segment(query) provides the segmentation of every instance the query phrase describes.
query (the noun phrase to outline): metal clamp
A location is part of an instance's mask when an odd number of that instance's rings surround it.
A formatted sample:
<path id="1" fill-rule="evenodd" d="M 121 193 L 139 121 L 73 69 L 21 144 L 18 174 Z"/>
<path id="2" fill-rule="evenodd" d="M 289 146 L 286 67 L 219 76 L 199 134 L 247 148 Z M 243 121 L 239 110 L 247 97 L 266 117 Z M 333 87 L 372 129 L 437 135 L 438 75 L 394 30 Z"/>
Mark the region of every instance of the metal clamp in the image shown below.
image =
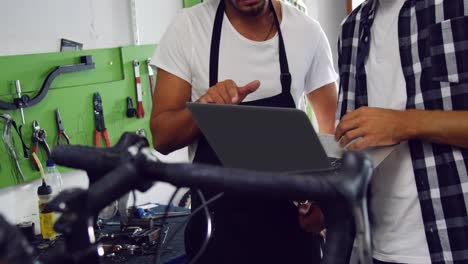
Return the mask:
<path id="1" fill-rule="evenodd" d="M 51 85 L 55 78 L 62 74 L 81 71 L 90 70 L 95 68 L 95 64 L 92 59 L 92 56 L 89 55 L 80 57 L 81 64 L 79 64 L 58 66 L 48 75 L 43 84 L 39 92 L 35 97 L 31 99 L 26 95 L 20 96 L 21 92 L 21 87 L 18 91 L 18 86 L 17 87 L 17 92 L 18 98 L 13 99 L 13 103 L 6 102 L 0 100 L 0 109 L 12 110 L 21 109 L 32 106 L 40 102 L 46 95 Z M 19 86 L 19 81 L 17 81 L 17 85 Z"/>
<path id="2" fill-rule="evenodd" d="M 40 128 L 39 122 L 35 120 L 34 119 L 33 126 L 33 133 L 32 138 L 33 144 L 32 151 L 33 153 L 37 153 L 38 148 L 39 144 L 46 152 L 48 161 L 51 157 L 51 151 L 49 146 L 46 140 L 47 135 L 45 130 Z M 38 164 L 40 161 L 33 159 L 34 164 L 37 171 L 38 170 L 39 172 L 39 168 Z"/>

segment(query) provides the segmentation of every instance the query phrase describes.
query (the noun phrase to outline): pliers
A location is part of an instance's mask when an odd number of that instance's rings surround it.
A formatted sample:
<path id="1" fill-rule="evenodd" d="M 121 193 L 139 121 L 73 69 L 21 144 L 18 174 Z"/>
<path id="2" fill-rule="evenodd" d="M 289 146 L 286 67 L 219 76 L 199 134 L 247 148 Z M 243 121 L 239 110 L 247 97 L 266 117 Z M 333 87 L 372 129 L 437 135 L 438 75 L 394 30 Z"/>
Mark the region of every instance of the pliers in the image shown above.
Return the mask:
<path id="1" fill-rule="evenodd" d="M 15 162 L 15 165 L 20 178 L 19 177 L 20 182 L 25 182 L 25 178 L 20 166 L 13 142 L 11 130 L 12 125 L 19 135 L 23 145 L 24 156 L 27 157 L 27 152 L 28 150 L 23 141 L 21 134 L 17 128 L 16 123 L 9 114 L 4 113 L 0 115 L 1 118 L 5 119 L 5 124 L 3 134 L 3 139 L 8 149 L 9 153 L 11 157 Z"/>
<path id="2" fill-rule="evenodd" d="M 99 148 L 100 144 L 101 133 L 104 138 L 106 147 L 111 147 L 111 146 L 108 134 L 107 129 L 105 126 L 104 117 L 103 112 L 102 101 L 101 97 L 99 93 L 94 93 L 93 98 L 94 109 L 95 123 L 95 146 Z"/>
<path id="3" fill-rule="evenodd" d="M 47 135 L 45 130 L 40 128 L 39 122 L 35 120 L 34 119 L 33 126 L 33 131 L 32 140 L 33 144 L 32 149 L 32 153 L 37 153 L 38 148 L 39 144 L 41 145 L 46 152 L 47 156 L 47 159 L 50 160 L 51 156 L 51 151 L 49 145 L 47 144 L 46 137 Z M 35 167 L 38 172 L 39 168 L 38 164 L 40 161 L 33 158 L 33 162 Z"/>
<path id="4" fill-rule="evenodd" d="M 62 137 L 66 142 L 68 144 L 70 144 L 70 140 L 67 134 L 64 129 L 60 113 L 58 109 L 55 110 L 56 117 L 56 121 L 58 130 L 57 139 L 57 145 L 61 145 L 61 143 Z"/>

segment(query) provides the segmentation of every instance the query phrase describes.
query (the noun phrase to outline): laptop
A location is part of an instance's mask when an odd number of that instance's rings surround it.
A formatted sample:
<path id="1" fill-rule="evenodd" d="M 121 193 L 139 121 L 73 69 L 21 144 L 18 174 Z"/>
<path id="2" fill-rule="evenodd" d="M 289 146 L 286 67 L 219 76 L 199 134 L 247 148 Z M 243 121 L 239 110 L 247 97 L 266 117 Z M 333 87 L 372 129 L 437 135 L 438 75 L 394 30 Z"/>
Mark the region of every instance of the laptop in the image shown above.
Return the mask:
<path id="1" fill-rule="evenodd" d="M 197 124 L 221 162 L 226 167 L 268 172 L 288 172 L 297 173 L 315 170 L 329 170 L 335 168 L 332 161 L 328 157 L 307 115 L 301 110 L 288 108 L 266 107 L 234 105 L 226 105 L 187 103 L 188 108 Z"/>

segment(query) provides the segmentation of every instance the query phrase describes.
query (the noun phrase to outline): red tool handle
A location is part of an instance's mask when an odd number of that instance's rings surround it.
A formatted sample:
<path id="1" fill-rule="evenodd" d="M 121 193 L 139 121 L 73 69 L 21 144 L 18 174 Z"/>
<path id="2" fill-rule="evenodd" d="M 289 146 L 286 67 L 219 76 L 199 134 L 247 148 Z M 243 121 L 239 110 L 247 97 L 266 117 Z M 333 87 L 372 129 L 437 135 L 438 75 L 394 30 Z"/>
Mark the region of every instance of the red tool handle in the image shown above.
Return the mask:
<path id="1" fill-rule="evenodd" d="M 107 127 L 103 132 L 104 139 L 105 141 L 106 147 L 111 147 L 111 146 L 108 134 Z"/>
<path id="2" fill-rule="evenodd" d="M 107 127 L 102 133 L 102 135 L 104 138 L 105 143 L 106 147 L 111 147 L 111 146 L 108 134 Z M 100 135 L 99 131 L 95 131 L 95 145 L 96 147 L 100 147 L 100 141 L 101 133 Z"/>
<path id="3" fill-rule="evenodd" d="M 154 96 L 154 91 L 155 87 L 154 80 L 153 76 L 150 75 L 149 77 L 150 89 L 152 96 Z"/>
<path id="4" fill-rule="evenodd" d="M 33 158 L 32 158 L 34 166 L 37 171 L 40 171 L 38 163 L 39 161 L 34 158 L 34 155 Z M 37 144 L 33 144 L 32 149 L 32 153 L 36 153 L 37 155 Z"/>
<path id="5" fill-rule="evenodd" d="M 95 133 L 95 147 L 99 147 L 100 145 L 100 132 L 96 130 Z"/>
<path id="6" fill-rule="evenodd" d="M 137 111 L 137 117 L 139 118 L 143 118 L 145 114 L 143 106 L 143 102 L 139 101 L 138 100 Z"/>

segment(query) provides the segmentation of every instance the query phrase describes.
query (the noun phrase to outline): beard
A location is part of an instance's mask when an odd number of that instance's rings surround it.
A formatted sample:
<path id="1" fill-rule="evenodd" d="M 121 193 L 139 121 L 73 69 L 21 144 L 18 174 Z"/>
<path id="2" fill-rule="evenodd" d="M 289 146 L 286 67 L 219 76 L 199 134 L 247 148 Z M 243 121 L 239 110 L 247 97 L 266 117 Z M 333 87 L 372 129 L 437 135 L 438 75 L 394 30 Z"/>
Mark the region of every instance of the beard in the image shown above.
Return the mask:
<path id="1" fill-rule="evenodd" d="M 245 3 L 242 2 L 246 0 L 228 0 L 229 4 L 241 14 L 247 16 L 256 16 L 262 13 L 265 9 L 268 4 L 270 4 L 267 2 L 272 0 L 257 0 L 257 2 L 249 4 Z"/>

